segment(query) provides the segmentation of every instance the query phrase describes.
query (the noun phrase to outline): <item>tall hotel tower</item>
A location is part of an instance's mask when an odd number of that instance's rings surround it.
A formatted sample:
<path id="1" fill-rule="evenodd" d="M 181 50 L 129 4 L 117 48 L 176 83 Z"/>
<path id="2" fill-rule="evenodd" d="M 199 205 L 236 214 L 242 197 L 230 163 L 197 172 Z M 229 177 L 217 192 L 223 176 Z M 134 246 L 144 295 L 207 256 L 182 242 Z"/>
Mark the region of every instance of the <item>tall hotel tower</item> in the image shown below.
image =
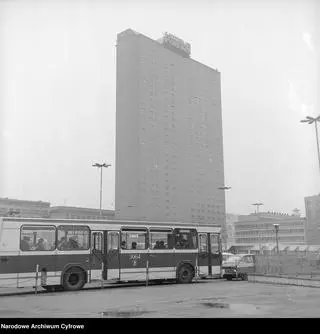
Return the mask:
<path id="1" fill-rule="evenodd" d="M 225 192 L 217 188 L 224 184 L 223 142 L 222 131 L 221 93 L 220 72 L 190 58 L 190 44 L 166 32 L 161 40 L 153 40 L 141 34 L 129 29 L 117 35 L 117 98 L 116 121 L 116 177 L 115 200 L 116 217 L 120 219 L 131 219 L 159 221 L 207 222 L 225 225 Z"/>

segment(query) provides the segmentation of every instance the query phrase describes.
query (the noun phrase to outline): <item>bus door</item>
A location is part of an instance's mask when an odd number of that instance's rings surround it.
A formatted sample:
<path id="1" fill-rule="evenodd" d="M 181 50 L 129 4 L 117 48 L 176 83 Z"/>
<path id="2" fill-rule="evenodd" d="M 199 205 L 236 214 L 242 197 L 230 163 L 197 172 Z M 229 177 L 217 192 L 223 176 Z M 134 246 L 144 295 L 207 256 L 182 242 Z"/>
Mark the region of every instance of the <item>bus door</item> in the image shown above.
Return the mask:
<path id="1" fill-rule="evenodd" d="M 211 265 L 211 274 L 215 276 L 220 276 L 221 273 L 222 257 L 221 245 L 220 234 L 216 233 L 211 233 L 210 236 L 210 245 Z"/>
<path id="2" fill-rule="evenodd" d="M 91 280 L 101 279 L 105 279 L 105 274 L 106 276 L 105 270 L 103 264 L 105 265 L 106 259 L 105 261 L 104 244 L 104 236 L 103 231 L 92 231 L 91 234 L 91 255 L 90 276 Z M 102 268 L 104 271 L 104 273 L 102 273 Z"/>
<path id="3" fill-rule="evenodd" d="M 117 231 L 107 231 L 109 232 L 105 232 L 105 239 L 107 247 L 106 246 L 107 251 L 106 256 L 106 261 L 105 265 L 106 279 L 111 280 L 119 280 L 120 278 L 120 264 L 119 243 L 119 232 Z"/>
<path id="4" fill-rule="evenodd" d="M 149 279 L 169 279 L 176 278 L 175 255 L 175 251 L 173 245 L 173 233 L 172 229 L 160 228 L 150 228 L 149 233 L 149 248 L 148 265 L 148 269 Z"/>
<path id="5" fill-rule="evenodd" d="M 205 233 L 200 233 L 198 234 L 199 238 L 199 244 L 198 265 L 198 271 L 200 276 L 207 276 L 211 274 L 211 258 L 209 250 L 210 246 L 209 241 L 209 234 Z"/>

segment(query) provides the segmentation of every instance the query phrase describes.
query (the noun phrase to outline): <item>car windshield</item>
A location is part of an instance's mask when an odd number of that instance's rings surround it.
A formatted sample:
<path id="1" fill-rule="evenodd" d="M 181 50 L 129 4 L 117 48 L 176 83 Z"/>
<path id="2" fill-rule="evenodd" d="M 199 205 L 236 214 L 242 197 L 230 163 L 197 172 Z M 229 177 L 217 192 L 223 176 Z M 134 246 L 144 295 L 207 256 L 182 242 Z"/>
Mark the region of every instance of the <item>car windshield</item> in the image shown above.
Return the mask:
<path id="1" fill-rule="evenodd" d="M 231 256 L 226 260 L 229 262 L 235 262 L 240 261 L 242 257 L 240 256 Z"/>
<path id="2" fill-rule="evenodd" d="M 223 261 L 225 261 L 229 259 L 231 257 L 235 255 L 230 254 L 223 254 Z"/>

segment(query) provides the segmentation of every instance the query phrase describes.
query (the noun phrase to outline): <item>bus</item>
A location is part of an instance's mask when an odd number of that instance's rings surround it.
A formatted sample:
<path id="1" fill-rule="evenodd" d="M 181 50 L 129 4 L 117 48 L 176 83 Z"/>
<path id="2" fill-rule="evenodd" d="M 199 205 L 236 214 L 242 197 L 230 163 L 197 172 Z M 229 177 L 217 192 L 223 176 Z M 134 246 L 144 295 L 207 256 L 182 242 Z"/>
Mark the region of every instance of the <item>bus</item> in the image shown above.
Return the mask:
<path id="1" fill-rule="evenodd" d="M 111 220 L 104 221 L 96 220 L 2 217 L 0 221 L 0 283 L 9 281 L 19 287 L 31 286 L 36 287 L 35 280 L 39 279 L 41 287 L 49 291 L 62 290 L 79 290 L 87 283 L 98 281 L 102 283 L 157 280 L 174 280 L 179 283 L 190 283 L 194 277 L 206 278 L 221 277 L 222 254 L 221 249 L 221 227 L 213 224 L 191 224 L 174 222 L 170 223 L 139 221 Z"/>

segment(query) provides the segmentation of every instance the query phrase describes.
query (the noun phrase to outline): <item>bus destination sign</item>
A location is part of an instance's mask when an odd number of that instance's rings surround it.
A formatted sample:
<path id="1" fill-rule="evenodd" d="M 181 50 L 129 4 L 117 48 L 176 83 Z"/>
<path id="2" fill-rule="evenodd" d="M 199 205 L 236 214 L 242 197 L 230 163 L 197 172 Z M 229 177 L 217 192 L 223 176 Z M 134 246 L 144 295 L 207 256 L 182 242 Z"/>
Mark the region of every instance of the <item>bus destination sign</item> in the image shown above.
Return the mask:
<path id="1" fill-rule="evenodd" d="M 162 44 L 166 47 L 180 54 L 181 55 L 186 57 L 190 57 L 191 49 L 191 48 L 190 44 L 185 42 L 181 39 L 177 37 L 172 34 L 165 32 L 162 40 Z"/>

